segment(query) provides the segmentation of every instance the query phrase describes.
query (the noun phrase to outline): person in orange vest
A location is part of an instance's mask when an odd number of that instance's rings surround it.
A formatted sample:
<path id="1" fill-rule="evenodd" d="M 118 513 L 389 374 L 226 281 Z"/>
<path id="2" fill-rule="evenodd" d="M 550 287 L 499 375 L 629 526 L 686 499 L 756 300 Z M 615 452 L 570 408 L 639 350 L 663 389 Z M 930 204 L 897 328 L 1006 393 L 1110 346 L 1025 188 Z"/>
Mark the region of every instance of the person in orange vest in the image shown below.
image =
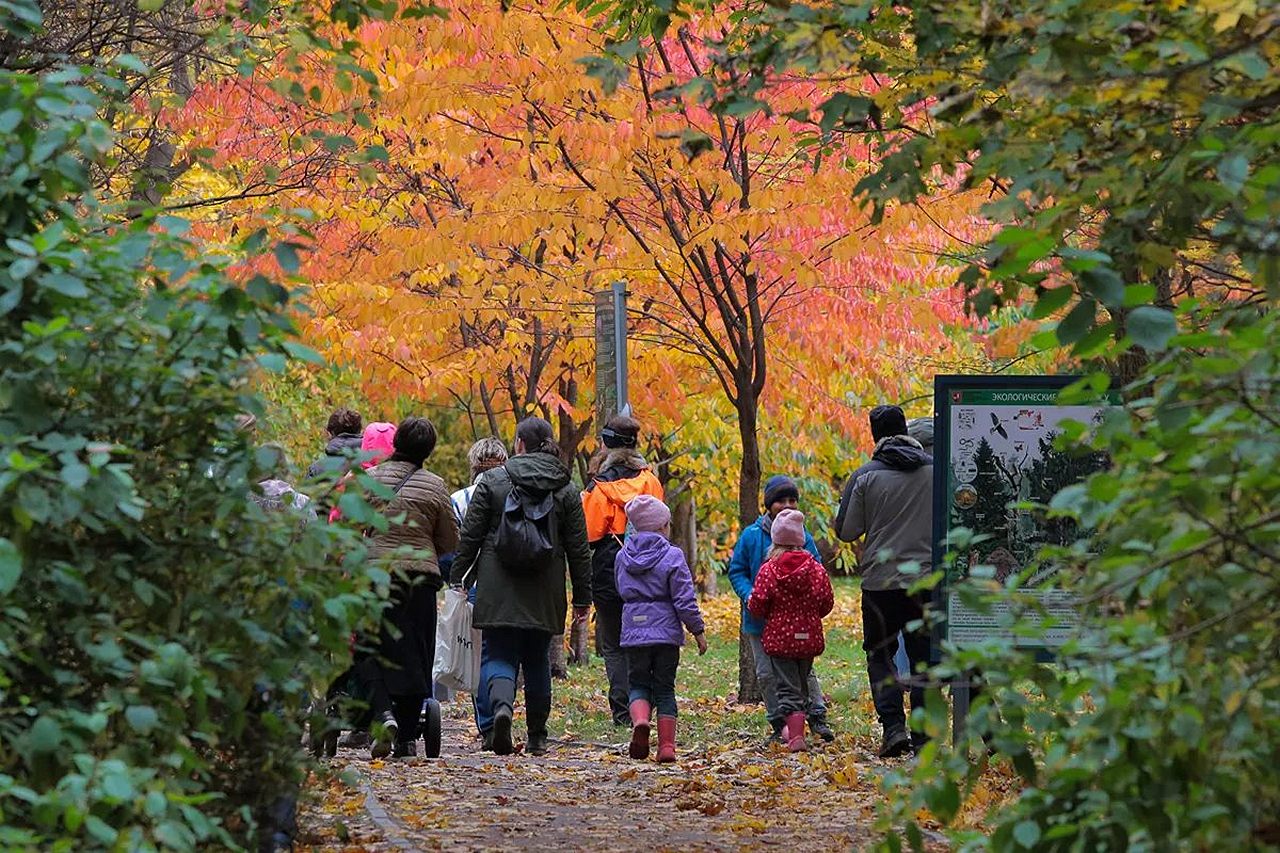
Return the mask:
<path id="1" fill-rule="evenodd" d="M 627 531 L 626 504 L 638 496 L 648 494 L 662 501 L 665 497 L 662 485 L 637 449 L 640 425 L 632 416 L 616 415 L 607 422 L 601 434 L 602 447 L 593 460 L 590 479 L 582 497 L 588 537 L 592 552 L 592 594 L 596 609 L 596 641 L 598 652 L 604 659 L 609 686 L 608 699 L 614 726 L 630 727 L 628 662 L 621 644 L 623 603 L 616 587 L 615 563 Z"/>

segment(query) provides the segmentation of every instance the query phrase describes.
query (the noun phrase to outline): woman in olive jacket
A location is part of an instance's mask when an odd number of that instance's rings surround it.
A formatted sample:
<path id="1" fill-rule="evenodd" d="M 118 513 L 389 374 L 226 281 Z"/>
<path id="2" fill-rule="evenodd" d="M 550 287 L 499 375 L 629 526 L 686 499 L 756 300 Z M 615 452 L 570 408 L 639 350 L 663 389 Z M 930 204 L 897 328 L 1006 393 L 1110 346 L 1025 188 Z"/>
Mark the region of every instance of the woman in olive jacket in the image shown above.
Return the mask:
<path id="1" fill-rule="evenodd" d="M 387 528 L 371 535 L 368 558 L 384 560 L 394 579 L 375 654 L 362 657 L 356 664 L 356 674 L 368 693 L 374 722 L 382 724 L 382 736 L 373 745 L 373 757 L 382 757 L 392 750 L 396 756 L 414 755 L 420 710 L 425 699 L 431 695 L 430 677 L 435 646 L 436 622 L 436 593 L 443 585 L 437 556 L 455 549 L 459 534 L 448 491 L 442 478 L 422 467 L 437 443 L 435 426 L 425 418 L 411 417 L 402 422 L 395 433 L 392 456 L 370 471 L 372 477 L 395 493 L 380 509 L 389 522 Z"/>
<path id="2" fill-rule="evenodd" d="M 484 734 L 486 746 L 503 755 L 512 753 L 511 726 L 517 673 L 524 671 L 528 738 L 527 753 L 545 753 L 552 684 L 548 655 L 551 636 L 563 633 L 566 622 L 565 578 L 567 561 L 575 615 L 584 615 L 591 603 L 591 559 L 580 497 L 561 458 L 550 423 L 540 418 L 527 418 L 517 426 L 514 456 L 503 466 L 486 472 L 480 479 L 468 509 L 452 571 L 453 582 L 459 582 L 474 563 L 468 582 L 478 586 L 472 624 L 482 630 L 484 649 L 479 690 L 487 690 L 494 720 L 492 729 Z M 498 530 L 513 484 L 532 498 L 554 496 L 549 524 L 555 548 L 552 559 L 537 567 L 514 565 L 512 555 L 498 552 Z"/>

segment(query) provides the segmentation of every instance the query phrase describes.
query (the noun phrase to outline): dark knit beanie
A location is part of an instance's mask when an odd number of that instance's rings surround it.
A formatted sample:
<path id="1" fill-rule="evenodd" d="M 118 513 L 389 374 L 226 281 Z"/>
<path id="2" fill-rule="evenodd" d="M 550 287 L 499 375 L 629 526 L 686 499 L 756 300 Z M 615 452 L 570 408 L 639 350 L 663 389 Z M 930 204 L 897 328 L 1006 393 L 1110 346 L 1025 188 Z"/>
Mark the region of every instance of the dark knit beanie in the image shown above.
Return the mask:
<path id="1" fill-rule="evenodd" d="M 873 438 L 877 442 L 888 436 L 907 435 L 908 431 L 905 415 L 902 409 L 895 405 L 879 405 L 872 409 L 869 416 L 870 425 Z"/>
<path id="2" fill-rule="evenodd" d="M 767 509 L 775 502 L 788 497 L 799 500 L 799 494 L 798 487 L 792 479 L 784 475 L 777 475 L 768 479 L 764 487 L 763 500 L 763 506 Z"/>

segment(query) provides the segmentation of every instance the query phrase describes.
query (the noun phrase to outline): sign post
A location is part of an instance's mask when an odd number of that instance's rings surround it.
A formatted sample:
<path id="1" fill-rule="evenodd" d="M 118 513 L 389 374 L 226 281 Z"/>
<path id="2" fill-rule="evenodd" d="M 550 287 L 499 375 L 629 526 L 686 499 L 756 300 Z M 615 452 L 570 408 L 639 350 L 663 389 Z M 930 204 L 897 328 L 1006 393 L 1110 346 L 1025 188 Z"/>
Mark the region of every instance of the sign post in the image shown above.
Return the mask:
<path id="1" fill-rule="evenodd" d="M 596 416 L 598 430 L 614 414 L 626 414 L 630 413 L 627 362 L 626 284 L 622 280 L 612 283 L 611 289 L 595 292 L 596 388 Z"/>
<path id="2" fill-rule="evenodd" d="M 975 567 L 982 566 L 998 584 L 1018 575 L 1045 544 L 1067 545 L 1078 537 L 1078 527 L 1069 519 L 1050 519 L 1018 505 L 1023 502 L 1048 503 L 1060 490 L 1107 466 L 1104 454 L 1071 454 L 1058 450 L 1053 443 L 1067 421 L 1090 423 L 1100 419 L 1107 404 L 1061 405 L 1058 393 L 1077 378 L 1060 376 L 943 376 L 935 377 L 934 510 L 934 565 L 945 569 L 944 581 L 935 589 L 934 608 L 944 617 L 934 628 L 931 658 L 938 663 L 944 642 L 958 647 L 1000 641 L 1048 660 L 1072 632 L 1079 619 L 1071 595 L 1048 584 L 1057 570 L 1047 565 L 1023 587 L 1038 597 L 1048 616 L 1043 633 L 1033 637 L 1016 636 L 1004 626 L 1000 607 L 985 610 L 968 605 L 959 591 Z M 961 734 L 970 699 L 968 683 L 953 683 L 953 739 Z M 963 546 L 954 533 L 963 527 L 974 535 Z"/>

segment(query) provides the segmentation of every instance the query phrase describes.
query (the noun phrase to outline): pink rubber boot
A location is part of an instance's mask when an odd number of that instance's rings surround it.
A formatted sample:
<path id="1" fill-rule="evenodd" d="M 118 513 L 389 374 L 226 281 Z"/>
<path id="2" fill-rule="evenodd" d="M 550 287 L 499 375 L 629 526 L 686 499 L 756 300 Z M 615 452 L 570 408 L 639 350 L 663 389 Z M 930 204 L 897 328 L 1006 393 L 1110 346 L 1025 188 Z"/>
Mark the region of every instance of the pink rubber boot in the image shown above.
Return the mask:
<path id="1" fill-rule="evenodd" d="M 804 736 L 805 732 L 806 718 L 804 712 L 796 712 L 788 715 L 785 730 L 785 734 L 788 744 L 788 749 L 792 752 L 802 752 L 807 751 L 808 747 Z"/>
<path id="2" fill-rule="evenodd" d="M 650 702 L 638 699 L 631 702 L 629 707 L 633 731 L 628 754 L 634 759 L 647 759 L 650 749 Z"/>
<path id="3" fill-rule="evenodd" d="M 669 716 L 658 716 L 658 738 L 659 742 L 658 755 L 658 761 L 662 763 L 671 763 L 676 761 L 675 743 L 676 729 L 676 718 Z"/>

